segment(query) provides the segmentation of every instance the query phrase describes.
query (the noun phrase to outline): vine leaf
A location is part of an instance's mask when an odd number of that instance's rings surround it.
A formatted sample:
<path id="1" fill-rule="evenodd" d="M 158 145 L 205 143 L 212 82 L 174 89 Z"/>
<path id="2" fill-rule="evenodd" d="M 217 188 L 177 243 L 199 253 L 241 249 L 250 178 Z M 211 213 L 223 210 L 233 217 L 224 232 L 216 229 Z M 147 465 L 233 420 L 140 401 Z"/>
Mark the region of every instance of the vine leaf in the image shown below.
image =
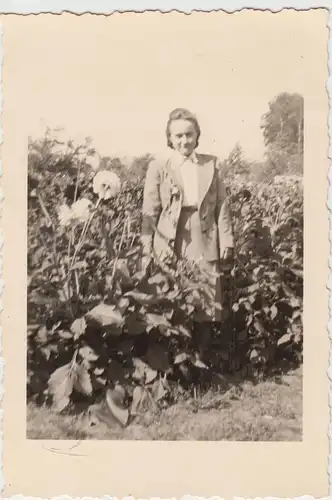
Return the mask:
<path id="1" fill-rule="evenodd" d="M 74 381 L 74 389 L 84 395 L 89 396 L 93 393 L 93 388 L 90 375 L 87 369 L 84 365 L 85 364 L 81 364 L 76 366 Z"/>
<path id="2" fill-rule="evenodd" d="M 134 389 L 132 403 L 130 412 L 132 416 L 133 416 L 137 415 L 139 408 L 143 399 L 144 391 L 144 389 L 140 386 L 136 386 Z"/>
<path id="3" fill-rule="evenodd" d="M 87 325 L 84 317 L 83 317 L 75 320 L 72 324 L 70 328 L 71 331 L 74 335 L 74 339 L 77 340 L 80 336 L 84 334 Z"/>
<path id="4" fill-rule="evenodd" d="M 127 425 L 129 418 L 129 410 L 123 406 L 125 395 L 125 391 L 122 386 L 116 385 L 114 389 L 109 389 L 106 393 L 106 399 L 107 405 L 111 413 L 118 422 L 124 427 Z"/>
<path id="5" fill-rule="evenodd" d="M 94 308 L 86 314 L 86 317 L 95 321 L 101 326 L 107 327 L 108 326 L 117 326 L 121 327 L 124 323 L 124 319 L 120 311 L 113 305 L 109 305 L 102 303 Z"/>
<path id="6" fill-rule="evenodd" d="M 72 366 L 72 363 L 69 363 L 55 370 L 50 377 L 48 382 L 49 390 L 53 398 L 53 404 L 55 409 L 60 412 L 67 407 L 70 401 L 70 397 L 72 393 L 74 385 L 75 377 L 75 372 Z"/>
<path id="7" fill-rule="evenodd" d="M 133 375 L 132 375 L 134 379 L 142 381 L 145 381 L 146 384 L 151 383 L 157 376 L 157 371 L 152 369 L 150 366 L 140 359 L 138 358 L 133 358 L 133 364 L 135 368 Z"/>

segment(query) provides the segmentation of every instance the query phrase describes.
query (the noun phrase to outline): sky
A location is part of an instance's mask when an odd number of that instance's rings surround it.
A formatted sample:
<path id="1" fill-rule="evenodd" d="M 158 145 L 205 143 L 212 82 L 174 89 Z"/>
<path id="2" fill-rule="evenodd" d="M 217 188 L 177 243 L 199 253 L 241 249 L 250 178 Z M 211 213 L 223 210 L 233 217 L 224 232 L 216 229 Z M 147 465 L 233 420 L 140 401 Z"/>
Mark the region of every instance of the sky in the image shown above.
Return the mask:
<path id="1" fill-rule="evenodd" d="M 317 45 L 312 44 L 313 38 L 326 36 L 312 27 L 307 12 L 280 13 L 243 11 L 235 14 L 215 13 L 171 14 L 151 13 L 137 14 L 117 14 L 110 16 L 35 16 L 27 23 L 16 17 L 15 26 L 20 23 L 21 43 L 15 56 L 11 58 L 11 73 L 18 80 L 25 79 L 25 94 L 17 96 L 17 104 L 24 98 L 29 134 L 34 138 L 40 137 L 46 127 L 63 127 L 68 137 L 76 138 L 91 137 L 94 146 L 101 155 L 116 156 L 130 156 L 157 152 L 165 147 L 165 128 L 168 115 L 174 107 L 187 107 L 197 115 L 202 130 L 199 151 L 226 157 L 237 142 L 241 143 L 246 159 L 261 160 L 264 154 L 264 145 L 260 125 L 262 116 L 268 109 L 268 102 L 282 91 L 301 93 L 305 98 L 306 90 L 316 78 L 314 68 Z M 8 38 L 15 35 L 9 26 L 5 34 Z M 314 113 L 314 101 L 310 100 L 311 110 L 304 110 Z"/>

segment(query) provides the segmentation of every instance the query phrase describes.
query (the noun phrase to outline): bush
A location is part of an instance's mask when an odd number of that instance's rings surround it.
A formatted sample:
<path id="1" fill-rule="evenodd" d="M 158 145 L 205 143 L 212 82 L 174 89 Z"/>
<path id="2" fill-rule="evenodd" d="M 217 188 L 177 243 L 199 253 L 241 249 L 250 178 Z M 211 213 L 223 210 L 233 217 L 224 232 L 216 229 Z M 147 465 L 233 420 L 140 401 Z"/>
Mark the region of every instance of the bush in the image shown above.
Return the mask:
<path id="1" fill-rule="evenodd" d="M 106 396 L 105 405 L 124 426 L 145 397 L 156 405 L 164 405 L 174 399 L 177 389 L 210 377 L 212 372 L 239 371 L 253 375 L 268 373 L 277 367 L 302 361 L 303 215 L 302 186 L 296 182 L 266 185 L 254 183 L 237 184 L 229 182 L 227 186 L 236 237 L 236 257 L 231 279 L 225 279 L 227 300 L 230 304 L 230 313 L 215 330 L 215 338 L 210 347 L 208 362 L 203 362 L 191 334 L 193 309 L 214 305 L 205 285 L 206 278 L 199 269 L 154 263 L 148 274 L 139 270 L 140 254 L 139 237 L 143 188 L 142 162 L 137 161 L 139 176 L 130 175 L 118 186 L 114 173 L 100 171 L 97 177 L 94 164 L 101 164 L 88 142 L 79 148 L 70 141 L 61 145 L 49 132 L 43 140 L 31 142 L 29 150 L 28 243 L 28 396 L 40 401 L 50 397 L 55 407 L 61 412 L 79 392 L 90 401 Z"/>

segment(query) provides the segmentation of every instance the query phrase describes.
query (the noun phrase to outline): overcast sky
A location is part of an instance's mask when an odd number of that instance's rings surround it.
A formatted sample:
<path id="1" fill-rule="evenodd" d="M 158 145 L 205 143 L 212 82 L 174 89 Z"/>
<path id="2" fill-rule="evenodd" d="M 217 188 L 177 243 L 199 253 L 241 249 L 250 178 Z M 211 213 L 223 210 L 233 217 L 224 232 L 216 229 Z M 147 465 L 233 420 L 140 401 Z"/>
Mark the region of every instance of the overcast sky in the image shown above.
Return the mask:
<path id="1" fill-rule="evenodd" d="M 312 29 L 306 12 L 295 12 L 286 16 L 265 12 L 235 14 L 216 14 L 168 15 L 155 13 L 102 16 L 52 16 L 47 23 L 37 15 L 27 29 L 22 21 L 22 35 L 26 29 L 25 42 L 12 62 L 18 78 L 26 80 L 26 98 L 29 102 L 29 133 L 35 137 L 41 134 L 45 126 L 63 126 L 70 137 L 91 136 L 96 149 L 103 155 L 136 155 L 148 152 L 154 153 L 165 146 L 164 131 L 168 114 L 174 107 L 187 107 L 197 114 L 202 130 L 200 150 L 226 157 L 236 142 L 240 142 L 248 159 L 260 160 L 265 152 L 260 127 L 261 115 L 268 110 L 268 101 L 282 91 L 297 92 L 304 94 L 310 80 L 315 78 L 314 63 L 315 51 L 310 49 L 312 38 L 322 36 L 316 29 Z"/>

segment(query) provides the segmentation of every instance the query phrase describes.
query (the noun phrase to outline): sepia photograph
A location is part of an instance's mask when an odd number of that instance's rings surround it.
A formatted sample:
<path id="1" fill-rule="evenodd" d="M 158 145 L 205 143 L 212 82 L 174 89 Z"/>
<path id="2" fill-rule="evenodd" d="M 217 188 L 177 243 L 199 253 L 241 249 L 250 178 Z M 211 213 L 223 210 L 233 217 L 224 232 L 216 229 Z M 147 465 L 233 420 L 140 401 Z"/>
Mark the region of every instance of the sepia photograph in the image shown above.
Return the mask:
<path id="1" fill-rule="evenodd" d="M 3 496 L 55 497 L 184 498 L 194 494 L 202 498 L 296 498 L 305 494 L 319 499 L 328 495 L 329 414 L 329 206 L 329 173 L 328 12 L 323 9 L 264 11 L 250 8 L 235 12 L 116 12 L 110 15 L 72 14 L 2 15 L 2 132 L 1 221 L 3 286 L 1 328 L 3 335 Z"/>
<path id="2" fill-rule="evenodd" d="M 305 98 L 296 63 L 301 59 L 301 44 L 278 44 L 279 36 L 292 40 L 294 25 L 280 22 L 262 24 L 251 39 L 240 38 L 246 16 L 230 16 L 220 31 L 217 16 L 204 21 L 204 35 L 199 34 L 194 16 L 167 17 L 155 25 L 153 14 L 143 14 L 134 37 L 125 37 L 135 20 L 100 21 L 95 45 L 107 47 L 108 59 L 101 58 L 91 45 L 80 46 L 75 38 L 80 22 L 73 26 L 72 38 L 65 51 L 56 52 L 52 36 L 31 40 L 30 49 L 41 56 L 46 50 L 45 75 L 54 70 L 63 76 L 50 94 L 37 83 L 38 105 L 32 105 L 27 156 L 27 341 L 26 345 L 27 439 L 42 440 L 279 441 L 302 441 L 304 199 L 303 195 Z M 62 30 L 62 15 L 52 21 L 53 30 Z M 41 20 L 35 21 L 43 32 Z"/>

